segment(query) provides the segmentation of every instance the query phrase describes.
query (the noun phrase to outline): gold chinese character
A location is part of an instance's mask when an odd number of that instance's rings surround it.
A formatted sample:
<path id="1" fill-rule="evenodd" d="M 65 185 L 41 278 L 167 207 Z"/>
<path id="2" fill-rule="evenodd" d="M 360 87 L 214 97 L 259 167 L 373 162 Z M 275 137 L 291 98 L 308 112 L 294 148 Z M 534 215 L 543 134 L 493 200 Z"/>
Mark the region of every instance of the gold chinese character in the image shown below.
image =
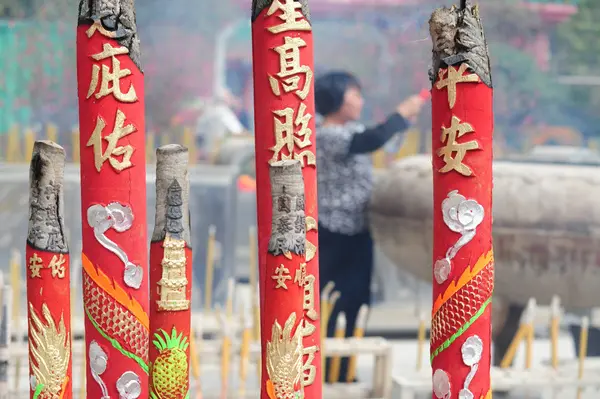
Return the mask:
<path id="1" fill-rule="evenodd" d="M 306 263 L 302 263 L 296 271 L 294 281 L 294 283 L 297 283 L 300 287 L 304 287 L 306 283 L 307 272 L 306 269 Z"/>
<path id="2" fill-rule="evenodd" d="M 29 262 L 29 268 L 31 272 L 31 278 L 41 278 L 40 270 L 44 267 L 42 259 L 36 254 L 38 253 L 34 253 L 32 257 L 30 257 Z"/>
<path id="3" fill-rule="evenodd" d="M 94 21 L 94 22 L 86 32 L 87 38 L 91 38 L 96 31 L 97 31 L 104 36 L 110 38 L 116 38 L 116 32 L 111 32 L 105 29 L 102 25 L 101 21 L 99 19 L 98 21 Z"/>
<path id="4" fill-rule="evenodd" d="M 58 255 L 60 256 L 54 255 L 49 265 L 49 268 L 51 268 L 52 277 L 54 278 L 58 277 L 59 279 L 63 279 L 65 276 L 65 268 L 64 264 L 66 260 L 63 254 Z"/>
<path id="5" fill-rule="evenodd" d="M 480 80 L 479 76 L 475 73 L 464 75 L 468 67 L 467 63 L 462 63 L 458 70 L 452 66 L 450 66 L 446 69 L 439 69 L 438 76 L 439 80 L 436 84 L 436 88 L 440 90 L 445 87 L 447 87 L 448 95 L 449 108 L 452 110 L 456 102 L 457 94 L 457 84 L 467 82 L 479 82 Z M 447 77 L 444 80 L 444 75 L 447 70 Z"/>
<path id="6" fill-rule="evenodd" d="M 272 279 L 276 281 L 276 289 L 279 288 L 288 289 L 286 282 L 287 280 L 291 280 L 291 276 L 290 275 L 289 270 L 282 265 L 280 265 L 280 266 L 276 268 L 275 273 L 276 274 L 272 276 Z"/>
<path id="7" fill-rule="evenodd" d="M 315 353 L 319 350 L 318 346 L 314 345 L 314 346 L 307 347 L 303 349 L 303 356 L 308 356 L 303 365 L 303 386 L 308 386 L 314 383 L 316 375 L 316 368 L 313 364 L 315 357 Z"/>
<path id="8" fill-rule="evenodd" d="M 462 123 L 459 118 L 453 115 L 451 126 L 448 128 L 442 127 L 441 141 L 446 144 L 437 151 L 437 155 L 443 158 L 445 165 L 438 172 L 445 173 L 454 170 L 465 176 L 472 176 L 472 170 L 466 165 L 462 163 L 468 151 L 480 148 L 478 142 L 474 140 L 459 144 L 456 140 L 465 134 L 474 132 L 473 127 L 468 123 Z"/>
<path id="9" fill-rule="evenodd" d="M 315 277 L 312 275 L 306 275 L 305 279 L 304 292 L 304 297 L 303 308 L 306 312 L 307 317 L 314 321 L 318 320 L 318 314 L 315 308 Z"/>
<path id="10" fill-rule="evenodd" d="M 304 16 L 301 11 L 302 5 L 299 1 L 293 0 L 274 0 L 267 12 L 268 17 L 272 15 L 277 11 L 281 11 L 281 14 L 277 17 L 284 21 L 282 24 L 267 28 L 272 33 L 279 33 L 292 30 L 307 31 L 311 31 L 311 26 Z"/>
<path id="11" fill-rule="evenodd" d="M 293 152 L 295 146 L 301 149 L 305 148 L 311 145 L 310 137 L 313 131 L 308 127 L 309 121 L 313 118 L 311 114 L 305 113 L 306 109 L 306 104 L 300 103 L 298 114 L 294 119 L 294 110 L 290 107 L 280 110 L 272 111 L 276 116 L 285 118 L 282 120 L 276 117 L 274 118 L 275 140 L 275 145 L 269 149 L 274 153 L 269 163 L 271 164 L 280 160 L 287 160 L 291 159 L 300 160 L 305 167 L 304 159 L 306 158 L 306 165 L 316 165 L 315 154 L 308 150 L 297 153 Z M 286 148 L 290 155 L 281 154 L 281 151 Z M 299 127 L 299 131 L 295 132 L 295 127 Z"/>
<path id="12" fill-rule="evenodd" d="M 136 131 L 136 128 L 131 124 L 124 126 L 126 115 L 121 111 L 117 109 L 115 120 L 114 128 L 111 134 L 103 138 L 109 143 L 103 153 L 102 148 L 102 133 L 106 125 L 102 117 L 98 115 L 96 126 L 87 144 L 88 147 L 93 146 L 95 162 L 95 166 L 98 172 L 100 172 L 103 164 L 107 159 L 115 170 L 121 171 L 132 166 L 131 157 L 135 149 L 131 145 L 121 146 L 117 145 L 119 140 Z M 115 158 L 115 156 L 123 156 L 122 162 Z"/>
<path id="13" fill-rule="evenodd" d="M 306 253 L 305 258 L 306 262 L 310 262 L 315 256 L 317 251 L 316 245 L 311 242 L 307 239 L 306 242 Z M 317 222 L 313 217 L 307 216 L 306 219 L 306 232 L 309 232 L 313 230 L 317 230 L 318 226 Z"/>
<path id="14" fill-rule="evenodd" d="M 274 48 L 279 55 L 280 64 L 279 71 L 276 75 L 281 79 L 284 92 L 288 93 L 292 91 L 302 100 L 305 100 L 309 92 L 313 76 L 313 73 L 309 66 L 300 64 L 300 48 L 306 47 L 306 42 L 302 39 L 298 37 L 285 37 L 285 44 Z M 280 95 L 279 81 L 274 77 L 269 74 L 269 82 L 273 93 L 278 96 Z M 300 89 L 300 75 L 304 75 L 304 84 L 302 89 Z"/>
<path id="15" fill-rule="evenodd" d="M 99 99 L 108 95 L 113 94 L 116 99 L 121 102 L 132 103 L 138 100 L 135 89 L 131 83 L 127 93 L 121 92 L 121 86 L 120 79 L 131 75 L 131 70 L 127 69 L 121 69 L 120 62 L 116 55 L 128 54 L 129 50 L 125 47 L 113 47 L 108 43 L 104 43 L 102 52 L 91 56 L 94 60 L 99 61 L 110 58 L 112 63 L 112 74 L 111 67 L 105 65 L 101 65 L 101 80 L 100 77 L 100 66 L 95 64 L 92 66 L 92 76 L 88 92 L 86 98 L 90 98 L 96 89 L 100 79 L 100 88 L 95 97 Z"/>

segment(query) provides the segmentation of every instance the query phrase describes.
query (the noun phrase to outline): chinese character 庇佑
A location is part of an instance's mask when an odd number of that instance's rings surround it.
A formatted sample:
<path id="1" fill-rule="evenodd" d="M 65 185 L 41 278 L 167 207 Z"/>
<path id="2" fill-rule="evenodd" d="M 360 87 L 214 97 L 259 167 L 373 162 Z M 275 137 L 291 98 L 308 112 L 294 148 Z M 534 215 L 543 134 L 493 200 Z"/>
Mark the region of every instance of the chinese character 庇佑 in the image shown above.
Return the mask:
<path id="1" fill-rule="evenodd" d="M 59 254 L 59 256 L 55 255 L 53 257 L 49 265 L 49 268 L 51 268 L 52 277 L 54 278 L 59 277 L 57 278 L 61 279 L 65 277 L 65 268 L 64 264 L 66 260 L 65 259 L 63 254 Z"/>
<path id="2" fill-rule="evenodd" d="M 131 124 L 124 126 L 126 116 L 122 111 L 117 110 L 113 132 L 103 138 L 102 133 L 106 125 L 101 116 L 98 116 L 96 126 L 87 144 L 88 147 L 93 146 L 95 166 L 100 173 L 103 163 L 108 160 L 112 167 L 117 171 L 121 171 L 132 166 L 131 157 L 135 149 L 130 145 L 122 146 L 118 146 L 118 141 L 122 138 L 136 131 L 136 128 Z M 102 147 L 102 139 L 106 140 L 108 144 L 104 153 Z M 123 156 L 122 161 L 120 161 L 114 156 Z"/>
<path id="3" fill-rule="evenodd" d="M 121 69 L 121 64 L 117 56 L 130 53 L 126 47 L 113 47 L 109 44 L 105 42 L 102 52 L 91 56 L 94 60 L 99 61 L 110 58 L 113 66 L 101 65 L 101 66 L 94 64 L 92 68 L 92 77 L 86 98 L 89 99 L 96 90 L 100 81 L 100 88 L 95 97 L 99 99 L 108 95 L 113 94 L 116 99 L 121 102 L 132 103 L 138 100 L 135 89 L 131 83 L 127 93 L 121 92 L 120 79 L 131 75 L 131 70 L 127 69 Z"/>
<path id="4" fill-rule="evenodd" d="M 96 31 L 97 31 L 104 36 L 110 38 L 116 38 L 116 32 L 111 32 L 105 29 L 100 20 L 98 20 L 93 22 L 93 23 L 90 27 L 86 32 L 87 38 L 91 38 Z"/>
<path id="5" fill-rule="evenodd" d="M 459 118 L 453 115 L 451 126 L 448 128 L 442 127 L 441 141 L 446 144 L 437 150 L 437 155 L 443 158 L 444 165 L 438 172 L 445 173 L 454 170 L 465 176 L 472 176 L 472 171 L 463 161 L 468 151 L 480 148 L 478 142 L 473 140 L 463 143 L 458 143 L 457 139 L 468 133 L 473 133 L 475 129 L 468 123 L 462 123 Z"/>
<path id="6" fill-rule="evenodd" d="M 289 274 L 289 270 L 282 265 L 280 265 L 280 266 L 276 268 L 275 273 L 276 274 L 272 276 L 272 279 L 276 281 L 276 289 L 279 288 L 288 289 L 286 282 L 287 280 L 291 280 L 291 276 Z"/>
<path id="7" fill-rule="evenodd" d="M 281 14 L 277 17 L 283 21 L 283 23 L 267 28 L 272 33 L 279 33 L 292 30 L 307 31 L 311 31 L 311 26 L 304 16 L 301 11 L 302 5 L 301 3 L 295 0 L 274 0 L 267 12 L 268 17 L 272 15 L 277 11 L 281 11 Z"/>
<path id="8" fill-rule="evenodd" d="M 285 93 L 293 91 L 301 100 L 305 100 L 309 92 L 313 76 L 313 73 L 309 66 L 300 64 L 300 48 L 305 47 L 307 42 L 298 37 L 285 37 L 285 44 L 272 49 L 279 54 L 280 66 L 277 75 L 281 80 L 281 84 Z M 280 83 L 275 77 L 269 75 L 269 82 L 273 93 L 278 96 L 281 94 L 279 85 Z M 300 88 L 301 75 L 304 75 L 304 83 L 302 88 Z"/>
<path id="9" fill-rule="evenodd" d="M 442 88 L 447 87 L 449 106 L 452 110 L 455 105 L 457 97 L 457 83 L 474 82 L 479 82 L 480 80 L 479 76 L 475 73 L 464 75 L 469 65 L 462 63 L 458 70 L 452 66 L 449 66 L 447 70 L 440 69 L 438 76 L 439 80 L 436 84 L 436 88 L 441 90 Z M 445 79 L 443 74 L 447 71 L 447 76 Z"/>
<path id="10" fill-rule="evenodd" d="M 34 253 L 32 257 L 30 257 L 29 262 L 29 267 L 31 274 L 31 278 L 41 278 L 40 270 L 44 267 L 42 259 L 36 254 L 38 253 Z"/>
<path id="11" fill-rule="evenodd" d="M 294 110 L 290 107 L 280 110 L 272 111 L 277 116 L 274 117 L 275 145 L 270 150 L 274 152 L 273 156 L 269 162 L 271 164 L 280 160 L 288 160 L 293 159 L 302 161 L 304 167 L 304 158 L 306 158 L 306 164 L 311 165 L 315 165 L 316 161 L 314 153 L 308 150 L 297 153 L 293 150 L 296 146 L 301 149 L 305 148 L 311 145 L 310 137 L 313 131 L 308 127 L 309 122 L 312 117 L 311 114 L 305 113 L 306 109 L 306 105 L 301 102 L 297 116 L 294 119 Z M 288 150 L 289 156 L 281 153 L 284 148 Z M 295 127 L 299 127 L 299 131 L 295 132 Z M 283 120 L 276 118 L 283 117 Z"/>

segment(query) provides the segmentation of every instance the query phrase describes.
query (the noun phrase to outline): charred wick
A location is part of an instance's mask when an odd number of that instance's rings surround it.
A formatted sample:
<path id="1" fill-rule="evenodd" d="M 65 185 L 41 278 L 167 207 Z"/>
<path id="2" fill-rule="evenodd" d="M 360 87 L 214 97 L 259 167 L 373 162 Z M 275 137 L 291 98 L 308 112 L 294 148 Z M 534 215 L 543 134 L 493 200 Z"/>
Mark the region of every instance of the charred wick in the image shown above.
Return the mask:
<path id="1" fill-rule="evenodd" d="M 114 40 L 129 50 L 129 55 L 131 59 L 142 73 L 141 60 L 141 54 L 139 40 L 137 30 L 134 4 L 134 0 L 81 0 L 79 4 L 78 19 L 78 26 L 92 25 L 98 21 L 105 30 L 114 34 Z"/>
<path id="2" fill-rule="evenodd" d="M 466 62 L 471 70 L 479 76 L 482 82 L 492 88 L 492 82 L 488 47 L 479 14 L 478 7 L 473 5 L 467 0 L 461 0 L 460 7 L 440 8 L 434 11 L 429 21 L 430 34 L 433 42 L 432 61 L 432 68 L 429 73 L 432 84 L 435 82 L 439 69 L 460 64 Z"/>
<path id="3" fill-rule="evenodd" d="M 272 5 L 273 1 L 285 1 L 283 0 L 252 0 L 251 18 L 251 22 L 255 22 L 255 21 L 263 10 L 268 8 Z M 308 4 L 308 0 L 294 0 L 302 5 L 301 11 L 306 20 L 310 23 L 310 14 Z"/>
<path id="4" fill-rule="evenodd" d="M 30 165 L 30 181 L 29 220 L 27 242 L 30 247 L 37 250 L 65 254 L 69 253 L 63 216 L 62 197 L 62 177 L 57 175 L 56 165 L 48 158 L 39 152 L 34 152 Z"/>

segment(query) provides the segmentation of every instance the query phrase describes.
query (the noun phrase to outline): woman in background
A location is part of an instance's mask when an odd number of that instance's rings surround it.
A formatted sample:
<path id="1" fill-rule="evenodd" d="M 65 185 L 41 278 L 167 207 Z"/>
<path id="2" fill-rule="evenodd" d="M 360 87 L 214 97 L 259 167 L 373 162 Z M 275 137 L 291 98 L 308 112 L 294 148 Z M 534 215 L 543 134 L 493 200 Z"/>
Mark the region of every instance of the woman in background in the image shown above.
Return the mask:
<path id="1" fill-rule="evenodd" d="M 341 294 L 327 326 L 327 336 L 333 336 L 338 312 L 344 312 L 347 320 L 346 337 L 353 334 L 359 308 L 364 304 L 370 304 L 372 274 L 373 270 L 373 244 L 367 221 L 367 208 L 373 186 L 371 153 L 379 149 L 396 134 L 405 131 L 421 110 L 424 100 L 417 95 L 412 96 L 397 106 L 395 111 L 381 124 L 371 128 L 366 128 L 358 123 L 364 103 L 359 82 L 354 76 L 346 72 L 330 72 L 316 79 L 315 86 L 316 111 L 320 117 L 316 134 L 318 177 L 319 241 L 320 282 L 321 290 L 330 281 L 335 282 L 335 290 Z M 346 381 L 347 359 L 343 359 L 340 374 L 340 381 Z"/>

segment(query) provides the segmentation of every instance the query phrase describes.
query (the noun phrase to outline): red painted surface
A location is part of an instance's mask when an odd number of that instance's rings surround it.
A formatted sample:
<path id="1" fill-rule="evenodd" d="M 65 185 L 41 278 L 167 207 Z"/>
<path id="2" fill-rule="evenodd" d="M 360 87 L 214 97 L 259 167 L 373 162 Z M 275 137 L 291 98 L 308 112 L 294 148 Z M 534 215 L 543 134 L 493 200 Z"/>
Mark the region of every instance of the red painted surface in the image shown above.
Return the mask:
<path id="1" fill-rule="evenodd" d="M 32 361 L 43 373 L 44 365 L 37 364 L 32 349 L 37 346 L 32 336 L 32 307 L 45 329 L 50 326 L 50 322 L 44 314 L 43 305 L 47 306 L 54 325 L 49 331 L 55 334 L 60 332 L 60 324 L 64 322 L 64 329 L 67 333 L 66 340 L 72 342 L 71 329 L 71 316 L 69 254 L 54 253 L 36 249 L 26 244 L 27 276 L 27 308 L 29 324 L 29 357 L 30 361 L 29 376 L 35 376 L 32 367 Z M 72 399 L 72 344 L 67 371 L 67 378 L 62 382 L 61 399 Z M 40 337 L 45 336 L 45 332 L 38 329 L 33 321 L 34 334 Z M 48 399 L 52 396 L 45 392 L 38 396 L 39 399 Z M 30 389 L 30 398 L 34 397 L 35 391 Z M 39 350 L 42 354 L 49 348 Z"/>
<path id="2" fill-rule="evenodd" d="M 491 303 L 486 306 L 482 315 L 469 323 L 490 296 L 493 288 L 493 257 L 488 260 L 480 270 L 469 275 L 480 258 L 486 254 L 491 255 L 492 247 L 492 143 L 493 123 L 492 90 L 484 83 L 457 83 L 456 105 L 450 110 L 447 88 L 432 88 L 432 131 L 434 203 L 433 238 L 433 264 L 444 257 L 462 235 L 449 229 L 443 218 L 442 203 L 451 192 L 456 190 L 468 200 L 476 200 L 484 209 L 484 220 L 477 226 L 474 238 L 459 250 L 453 259 L 451 272 L 447 280 L 441 284 L 433 280 L 433 296 L 431 354 L 466 326 L 466 330 L 447 347 L 434 357 L 432 363 L 433 371 L 440 369 L 449 374 L 451 386 L 451 399 L 456 399 L 471 369 L 462 362 L 461 347 L 468 338 L 476 335 L 483 341 L 483 354 L 474 378 L 469 387 L 476 399 L 485 398 L 490 388 L 491 332 Z M 442 127 L 450 128 L 453 117 L 457 117 L 463 122 L 469 123 L 474 128 L 474 133 L 466 133 L 455 140 L 462 144 L 474 140 L 479 144 L 479 149 L 467 151 L 463 161 L 472 171 L 472 176 L 465 176 L 454 170 L 444 173 L 439 171 L 446 164 L 437 151 L 449 142 L 441 139 Z M 438 324 L 440 333 L 433 334 L 436 317 L 442 317 L 446 324 Z M 452 156 L 458 156 L 455 151 Z"/>
<path id="3" fill-rule="evenodd" d="M 84 270 L 84 304 L 86 308 L 85 335 L 87 350 L 92 340 L 97 342 L 108 353 L 108 367 L 101 376 L 108 389 L 108 397 L 120 397 L 115 383 L 124 372 L 132 371 L 139 377 L 142 390 L 141 399 L 148 398 L 147 346 L 148 342 L 148 262 L 146 208 L 146 175 L 144 109 L 144 81 L 142 73 L 126 54 L 117 56 L 121 70 L 128 69 L 132 74 L 120 79 L 121 92 L 127 93 L 131 85 L 135 88 L 138 100 L 132 103 L 120 102 L 112 94 L 96 100 L 95 94 L 87 99 L 94 64 L 108 67 L 114 73 L 110 57 L 101 61 L 93 60 L 92 55 L 101 53 L 105 45 L 115 48 L 122 47 L 119 43 L 104 36 L 98 30 L 88 39 L 86 32 L 90 26 L 82 25 L 77 28 L 77 64 L 80 132 L 81 184 L 83 254 L 88 258 L 88 270 Z M 100 244 L 94 234 L 94 230 L 88 223 L 87 211 L 90 206 L 97 204 L 105 206 L 115 202 L 131 208 L 134 216 L 133 225 L 125 231 L 118 232 L 111 228 L 106 232 L 106 236 L 120 247 L 128 255 L 129 261 L 142 268 L 143 280 L 140 289 L 129 288 L 124 281 L 124 265 L 121 259 Z M 118 172 L 107 159 L 103 164 L 100 171 L 96 170 L 93 146 L 86 146 L 100 116 L 107 124 L 102 132 L 102 152 L 106 153 L 108 143 L 106 139 L 114 129 L 117 111 L 123 112 L 125 116 L 124 127 L 133 126 L 134 132 L 118 140 L 117 146 L 132 146 L 134 150 L 131 157 L 132 166 Z M 99 306 L 95 295 L 99 289 L 103 294 L 104 303 L 111 308 L 118 309 L 121 316 L 127 317 L 125 325 L 117 326 L 114 319 L 106 318 L 107 324 L 99 327 L 109 329 L 115 342 L 130 349 L 139 358 L 139 362 L 121 353 L 114 343 L 105 338 L 91 322 L 87 308 Z M 103 396 L 100 386 L 90 372 L 88 361 L 87 380 L 87 397 L 94 398 Z M 136 342 L 124 342 L 129 335 L 120 333 L 135 325 Z M 108 279 L 116 291 L 111 292 L 91 281 L 103 281 Z M 129 300 L 116 296 L 117 291 L 126 293 Z M 123 160 L 123 155 L 114 154 L 117 163 Z"/>
<path id="4" fill-rule="evenodd" d="M 254 100 L 257 191 L 257 205 L 261 322 L 261 336 L 263 360 L 261 399 L 270 399 L 267 392 L 266 343 L 271 340 L 271 333 L 274 322 L 278 321 L 282 326 L 292 312 L 298 312 L 297 323 L 304 318 L 317 328 L 303 340 L 304 350 L 316 346 L 320 347 L 320 332 L 319 323 L 310 320 L 302 309 L 303 290 L 294 281 L 295 273 L 303 262 L 304 257 L 294 256 L 290 261 L 281 256 L 275 257 L 267 253 L 271 232 L 272 210 L 271 190 L 269 174 L 269 162 L 275 153 L 270 149 L 275 146 L 275 119 L 285 122 L 285 116 L 275 116 L 274 112 L 290 107 L 294 112 L 293 122 L 298 115 L 302 102 L 306 107 L 303 115 L 312 115 L 307 126 L 311 131 L 310 145 L 301 149 L 295 146 L 292 151 L 296 153 L 308 151 L 315 155 L 315 116 L 313 82 L 309 82 L 310 90 L 306 99 L 302 101 L 293 91 L 286 93 L 280 83 L 281 95 L 274 94 L 269 83 L 269 75 L 276 77 L 280 69 L 280 60 L 276 48 L 285 44 L 286 37 L 303 40 L 305 45 L 299 48 L 300 64 L 309 67 L 313 71 L 313 40 L 311 31 L 290 31 L 279 33 L 271 33 L 268 28 L 281 24 L 281 10 L 268 17 L 266 8 L 252 24 Z M 305 216 L 317 219 L 317 200 L 316 167 L 303 159 L 303 173 L 305 188 Z M 311 364 L 315 367 L 314 383 L 305 387 L 305 398 L 310 399 L 318 399 L 322 398 L 321 387 L 320 352 L 317 351 L 312 359 L 310 355 L 304 355 L 304 362 L 311 360 Z M 313 300 L 315 311 L 319 313 L 318 255 L 307 263 L 307 274 L 314 276 L 315 287 Z M 276 289 L 276 283 L 271 277 L 276 274 L 276 268 L 283 264 L 290 272 L 292 279 L 287 281 L 288 290 Z M 306 240 L 317 245 L 318 238 L 316 229 L 306 233 Z M 286 146 L 276 161 L 291 155 Z M 300 89 L 306 82 L 306 75 L 300 74 Z M 295 138 L 303 139 L 297 134 L 301 127 L 297 124 L 294 128 Z"/>
<path id="5" fill-rule="evenodd" d="M 188 345 L 185 351 L 188 366 L 185 371 L 186 381 L 185 388 L 180 384 L 174 383 L 183 381 L 182 374 L 176 373 L 172 376 L 173 393 L 167 397 L 174 399 L 184 399 L 188 393 L 189 389 L 190 342 L 191 320 L 191 299 L 192 275 L 192 250 L 186 245 L 185 249 L 186 265 L 185 275 L 188 282 L 186 289 L 186 298 L 190 303 L 190 307 L 186 310 L 168 311 L 160 310 L 157 304 L 161 297 L 159 290 L 158 282 L 163 278 L 163 269 L 162 262 L 164 255 L 163 241 L 158 242 L 152 242 L 150 248 L 150 285 L 151 289 L 150 296 L 150 320 L 151 342 L 149 350 L 150 364 L 154 364 L 161 355 L 159 351 L 152 341 L 156 340 L 155 333 L 164 339 L 163 331 L 171 336 L 173 329 L 185 339 Z M 162 397 L 163 391 L 154 388 L 154 382 L 151 380 L 151 389 L 158 397 Z"/>

